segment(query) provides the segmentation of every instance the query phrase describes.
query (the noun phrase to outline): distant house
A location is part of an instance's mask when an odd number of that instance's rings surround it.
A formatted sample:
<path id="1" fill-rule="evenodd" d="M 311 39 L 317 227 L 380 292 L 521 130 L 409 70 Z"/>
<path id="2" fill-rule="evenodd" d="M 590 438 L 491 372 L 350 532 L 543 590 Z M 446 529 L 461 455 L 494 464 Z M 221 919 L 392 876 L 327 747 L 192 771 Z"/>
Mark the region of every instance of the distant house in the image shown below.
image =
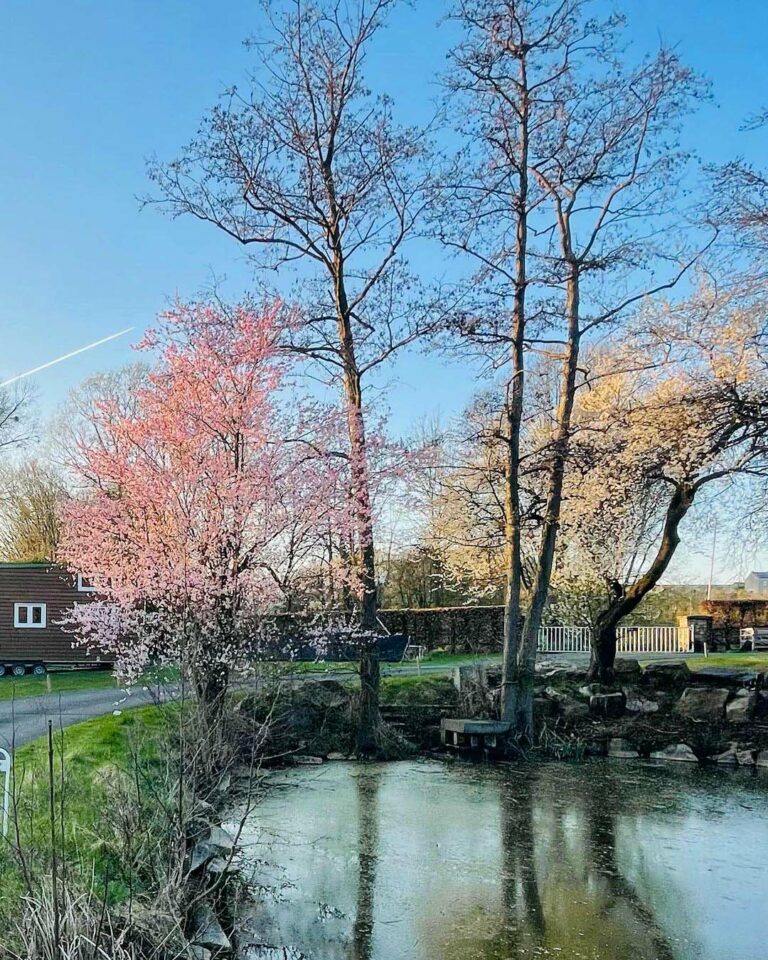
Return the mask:
<path id="1" fill-rule="evenodd" d="M 761 572 L 753 571 L 746 577 L 744 585 L 745 590 L 750 593 L 762 595 L 768 595 L 768 572 Z"/>
<path id="2" fill-rule="evenodd" d="M 99 659 L 76 645 L 75 638 L 60 625 L 61 618 L 77 603 L 87 602 L 92 598 L 93 590 L 81 577 L 70 574 L 66 569 L 47 563 L 0 563 L 0 676 L 7 673 L 22 675 L 26 672 L 44 674 L 49 665 L 61 664 L 96 663 Z"/>

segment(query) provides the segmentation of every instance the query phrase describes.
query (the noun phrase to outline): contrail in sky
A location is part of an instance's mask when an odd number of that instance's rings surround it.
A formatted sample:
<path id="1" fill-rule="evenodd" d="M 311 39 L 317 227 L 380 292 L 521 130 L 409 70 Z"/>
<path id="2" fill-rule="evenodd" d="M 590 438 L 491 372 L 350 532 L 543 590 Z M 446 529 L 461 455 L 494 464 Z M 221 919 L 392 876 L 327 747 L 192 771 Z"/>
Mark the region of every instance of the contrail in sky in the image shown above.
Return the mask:
<path id="1" fill-rule="evenodd" d="M 1 383 L 0 388 L 6 387 L 17 381 L 37 373 L 48 368 L 124 335 L 134 329 L 134 327 L 129 327 L 68 353 L 25 372 L 17 375 Z"/>

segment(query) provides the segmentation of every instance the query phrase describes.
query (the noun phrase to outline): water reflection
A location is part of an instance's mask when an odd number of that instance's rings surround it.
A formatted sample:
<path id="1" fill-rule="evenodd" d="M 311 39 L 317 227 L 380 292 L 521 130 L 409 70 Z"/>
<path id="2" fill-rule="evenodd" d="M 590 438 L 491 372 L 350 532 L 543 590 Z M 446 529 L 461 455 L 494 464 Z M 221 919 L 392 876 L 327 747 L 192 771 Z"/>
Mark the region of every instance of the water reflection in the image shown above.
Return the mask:
<path id="1" fill-rule="evenodd" d="M 364 769 L 355 779 L 358 807 L 358 865 L 357 898 L 353 932 L 354 960 L 372 960 L 372 937 L 374 925 L 374 897 L 376 882 L 376 870 L 379 852 L 379 816 L 378 799 L 382 772 L 381 768 Z"/>
<path id="2" fill-rule="evenodd" d="M 305 771 L 290 772 L 257 810 L 248 831 L 249 852 L 282 889 L 286 879 L 295 885 L 280 897 L 263 900 L 250 918 L 254 942 L 293 949 L 293 956 L 332 960 L 501 960 L 559 956 L 575 960 L 763 960 L 768 919 L 733 892 L 764 889 L 768 880 L 768 794 L 758 783 L 626 766 L 477 768 L 426 763 L 405 763 L 385 766 L 328 765 L 310 778 Z"/>
<path id="3" fill-rule="evenodd" d="M 545 940 L 545 921 L 535 863 L 533 800 L 533 790 L 530 781 L 515 798 L 502 781 L 500 788 L 502 863 L 501 883 L 503 911 L 501 919 L 504 925 L 503 949 L 509 957 L 520 955 L 519 948 L 525 943 L 526 950 L 540 946 Z"/>
<path id="4" fill-rule="evenodd" d="M 489 960 L 547 955 L 568 949 L 573 957 L 636 958 L 640 960 L 672 960 L 675 955 L 663 932 L 657 928 L 651 912 L 621 872 L 617 854 L 615 798 L 610 781 L 602 779 L 588 791 L 575 790 L 564 804 L 550 792 L 553 785 L 535 774 L 513 783 L 498 782 L 501 845 L 500 902 L 497 910 L 491 905 L 480 914 L 472 910 L 456 916 L 444 933 L 441 960 L 458 960 L 466 955 Z"/>

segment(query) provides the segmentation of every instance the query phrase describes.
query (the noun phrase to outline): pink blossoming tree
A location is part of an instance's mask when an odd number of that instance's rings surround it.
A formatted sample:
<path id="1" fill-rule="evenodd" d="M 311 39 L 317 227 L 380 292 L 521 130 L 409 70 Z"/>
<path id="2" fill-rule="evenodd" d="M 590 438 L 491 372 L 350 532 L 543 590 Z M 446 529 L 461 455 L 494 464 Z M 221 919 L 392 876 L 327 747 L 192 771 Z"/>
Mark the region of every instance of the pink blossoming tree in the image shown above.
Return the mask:
<path id="1" fill-rule="evenodd" d="M 129 406 L 114 399 L 99 400 L 89 414 L 90 426 L 79 438 L 71 466 L 83 485 L 83 495 L 68 502 L 63 519 L 61 557 L 95 586 L 98 599 L 75 607 L 69 625 L 89 646 L 116 653 L 120 674 L 135 678 L 151 661 L 180 662 L 188 669 L 202 703 L 215 704 L 227 688 L 231 668 L 247 657 L 261 615 L 282 599 L 280 585 L 289 539 L 329 529 L 350 539 L 353 513 L 347 500 L 349 457 L 334 447 L 341 430 L 337 415 L 319 404 L 296 397 L 290 389 L 287 364 L 281 346 L 288 321 L 278 303 L 261 309 L 182 304 L 160 318 L 159 326 L 148 334 L 138 349 L 156 352 L 159 359 Z"/>

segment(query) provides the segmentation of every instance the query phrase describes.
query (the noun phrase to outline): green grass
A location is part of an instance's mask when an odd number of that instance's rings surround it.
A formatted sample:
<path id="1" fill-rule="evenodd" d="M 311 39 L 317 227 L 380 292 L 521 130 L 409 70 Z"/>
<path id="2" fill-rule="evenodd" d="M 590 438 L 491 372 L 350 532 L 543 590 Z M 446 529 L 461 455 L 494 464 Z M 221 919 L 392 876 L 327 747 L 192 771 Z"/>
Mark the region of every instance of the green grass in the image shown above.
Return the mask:
<path id="1" fill-rule="evenodd" d="M 497 662 L 501 660 L 501 653 L 480 653 L 476 654 L 468 653 L 457 653 L 453 654 L 435 651 L 428 654 L 421 662 L 423 664 L 453 666 L 476 662 L 482 662 L 486 661 Z M 413 661 L 404 661 L 407 663 Z"/>
<path id="2" fill-rule="evenodd" d="M 131 742 L 141 743 L 143 748 L 152 743 L 152 734 L 160 731 L 164 725 L 162 710 L 154 706 L 127 709 L 116 716 L 112 714 L 83 722 L 56 732 L 56 758 L 63 758 L 65 769 L 74 771 L 82 784 L 92 783 L 106 766 L 127 768 L 131 760 Z M 15 751 L 15 768 L 32 768 L 47 760 L 47 736 L 34 741 Z"/>
<path id="3" fill-rule="evenodd" d="M 707 658 L 700 654 L 687 657 L 685 661 L 691 670 L 697 670 L 706 667 L 726 667 L 734 669 L 749 669 L 759 671 L 768 670 L 768 651 L 748 652 L 731 651 L 711 654 Z"/>
<path id="4" fill-rule="evenodd" d="M 118 685 L 111 671 L 107 670 L 79 670 L 71 671 L 52 672 L 42 677 L 26 676 L 18 679 L 8 676 L 0 677 L 0 700 L 20 699 L 37 696 L 51 692 L 55 693 L 108 688 L 116 688 Z"/>
<path id="5" fill-rule="evenodd" d="M 421 705 L 451 703 L 456 700 L 456 690 L 451 680 L 445 677 L 425 676 L 414 675 L 399 677 L 386 677 L 382 679 L 380 694 L 381 703 L 387 705 Z"/>
<path id="6" fill-rule="evenodd" d="M 52 693 L 56 694 L 60 693 L 93 690 L 126 688 L 120 684 L 110 670 L 68 670 L 51 672 L 41 677 L 27 676 L 20 678 L 8 676 L 0 677 L 0 701 L 17 700 Z M 178 677 L 178 671 L 170 667 L 150 671 L 138 681 L 136 685 L 171 682 Z"/>

